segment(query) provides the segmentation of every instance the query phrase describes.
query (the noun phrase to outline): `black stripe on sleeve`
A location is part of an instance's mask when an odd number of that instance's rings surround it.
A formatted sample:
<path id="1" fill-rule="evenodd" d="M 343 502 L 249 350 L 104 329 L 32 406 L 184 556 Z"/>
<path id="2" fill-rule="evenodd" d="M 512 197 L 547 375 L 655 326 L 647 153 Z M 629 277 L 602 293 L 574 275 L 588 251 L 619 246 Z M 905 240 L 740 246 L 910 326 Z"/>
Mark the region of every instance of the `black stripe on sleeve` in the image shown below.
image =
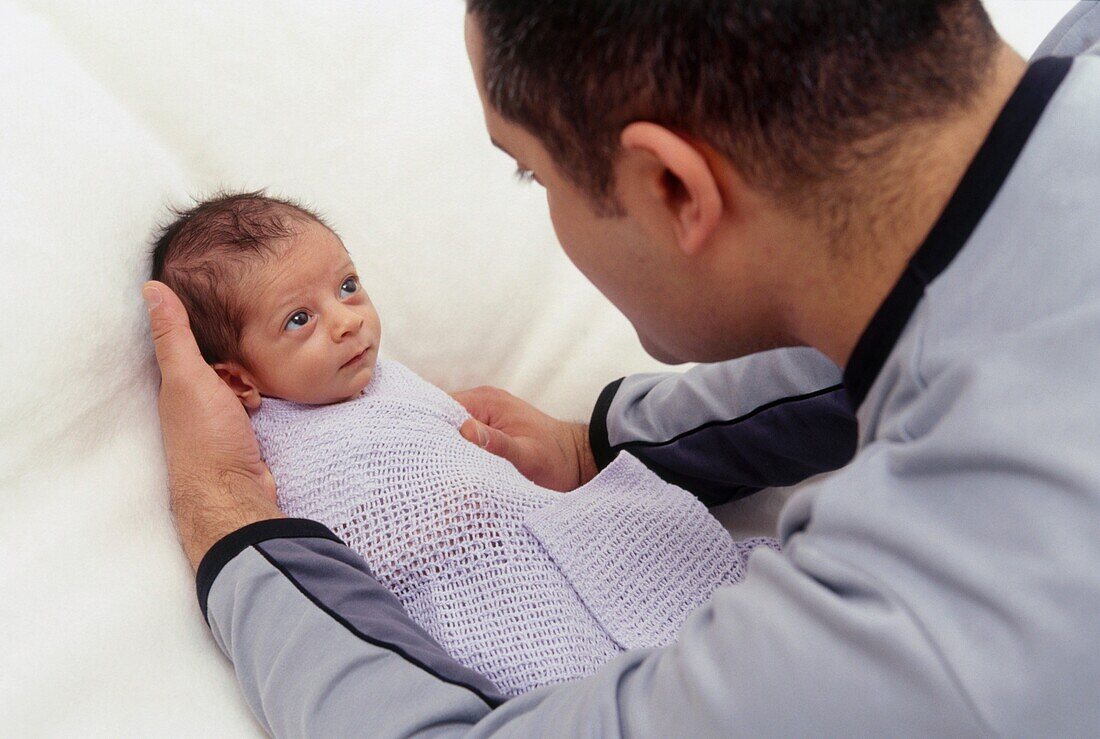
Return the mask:
<path id="1" fill-rule="evenodd" d="M 1072 57 L 1046 57 L 1031 65 L 1005 106 L 925 241 L 915 253 L 893 289 L 869 323 L 856 345 L 845 368 L 844 379 L 853 410 L 857 410 L 869 391 L 922 297 L 927 285 L 943 272 L 970 238 L 1006 180 L 1047 106 L 1072 66 Z"/>
<path id="2" fill-rule="evenodd" d="M 648 441 L 642 440 L 627 441 L 611 447 L 611 455 L 617 454 L 621 450 L 628 450 L 660 447 L 672 445 L 689 437 L 714 427 L 737 425 L 747 421 L 760 414 L 777 407 L 793 403 L 801 402 L 839 391 L 844 387 L 840 383 L 822 389 L 799 395 L 782 397 L 768 402 L 732 419 L 720 419 L 709 421 L 681 432 L 668 439 Z"/>
<path id="3" fill-rule="evenodd" d="M 508 699 L 499 693 L 487 678 L 455 661 L 434 639 L 410 618 L 399 600 L 372 576 L 370 580 L 373 607 L 381 612 L 376 616 L 391 629 L 400 633 L 401 639 L 377 638 L 366 633 L 342 614 L 330 607 L 300 579 L 263 547 L 257 545 L 256 550 L 315 606 L 356 637 L 369 644 L 399 656 L 413 666 L 443 682 L 468 690 L 481 700 L 491 709 L 498 707 Z M 413 652 L 418 652 L 430 659 L 421 659 Z M 451 673 L 444 675 L 444 669 Z M 357 560 L 359 555 L 352 553 Z"/>
<path id="4" fill-rule="evenodd" d="M 620 378 L 605 387 L 600 394 L 593 410 L 589 426 L 589 440 L 594 459 L 598 469 L 602 470 L 611 462 L 618 453 L 618 449 L 613 449 L 610 444 L 607 419 L 611 404 L 625 378 Z"/>
<path id="5" fill-rule="evenodd" d="M 210 590 L 215 580 L 225 565 L 245 549 L 263 541 L 279 538 L 324 538 L 343 544 L 342 540 L 333 533 L 329 528 L 318 522 L 299 518 L 277 518 L 253 522 L 225 536 L 214 544 L 202 559 L 196 573 L 196 586 L 199 603 L 203 616 L 209 626 L 209 619 L 207 615 L 207 603 Z"/>

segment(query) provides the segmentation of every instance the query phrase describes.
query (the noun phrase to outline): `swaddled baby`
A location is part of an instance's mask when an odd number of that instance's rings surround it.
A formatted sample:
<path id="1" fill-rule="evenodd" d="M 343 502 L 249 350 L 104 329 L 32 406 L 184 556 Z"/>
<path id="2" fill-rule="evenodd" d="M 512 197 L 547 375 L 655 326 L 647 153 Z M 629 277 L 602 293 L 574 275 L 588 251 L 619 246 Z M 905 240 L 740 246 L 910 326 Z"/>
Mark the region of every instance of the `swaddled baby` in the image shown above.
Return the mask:
<path id="1" fill-rule="evenodd" d="M 410 615 L 457 660 L 485 675 L 511 696 L 545 684 L 583 677 L 625 649 L 663 645 L 673 640 L 685 617 L 718 587 L 739 580 L 751 548 L 769 539 L 736 543 L 692 495 L 662 481 L 625 452 L 583 487 L 566 495 L 535 486 L 506 461 L 464 440 L 457 431 L 468 415 L 452 398 L 395 361 L 379 360 L 380 320 L 340 239 L 316 214 L 289 202 L 249 193 L 217 197 L 189 210 L 163 232 L 154 253 L 154 277 L 168 284 L 184 301 L 202 354 L 247 407 L 262 453 L 277 483 L 279 507 L 288 515 L 321 521 L 366 559 L 376 577 L 400 599 Z"/>

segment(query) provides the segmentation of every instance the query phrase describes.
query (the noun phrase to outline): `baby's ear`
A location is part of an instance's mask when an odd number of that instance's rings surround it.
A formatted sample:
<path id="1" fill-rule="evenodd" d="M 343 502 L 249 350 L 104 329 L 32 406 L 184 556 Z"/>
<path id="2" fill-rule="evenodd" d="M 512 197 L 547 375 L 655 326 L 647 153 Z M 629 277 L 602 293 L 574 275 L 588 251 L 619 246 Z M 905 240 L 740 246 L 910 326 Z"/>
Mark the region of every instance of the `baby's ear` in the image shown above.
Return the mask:
<path id="1" fill-rule="evenodd" d="M 251 374 L 238 363 L 230 361 L 218 363 L 211 365 L 218 375 L 240 399 L 244 407 L 251 410 L 259 408 L 261 401 L 261 395 Z"/>

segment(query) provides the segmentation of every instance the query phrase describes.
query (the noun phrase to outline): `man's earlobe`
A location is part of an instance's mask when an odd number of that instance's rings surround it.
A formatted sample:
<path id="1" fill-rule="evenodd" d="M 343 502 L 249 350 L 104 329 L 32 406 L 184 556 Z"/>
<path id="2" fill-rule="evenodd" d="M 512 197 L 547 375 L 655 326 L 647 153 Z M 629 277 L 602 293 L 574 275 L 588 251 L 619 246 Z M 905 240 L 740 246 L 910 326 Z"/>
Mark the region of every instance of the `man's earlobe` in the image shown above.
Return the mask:
<path id="1" fill-rule="evenodd" d="M 679 249 L 690 257 L 701 251 L 710 240 L 719 223 L 725 207 L 717 178 L 700 146 L 657 124 L 646 122 L 634 122 L 622 130 L 621 141 L 622 148 L 642 159 L 638 167 L 644 191 L 643 197 L 651 199 L 664 215 L 667 227 L 671 227 Z"/>
<path id="2" fill-rule="evenodd" d="M 251 375 L 236 362 L 214 363 L 213 368 L 218 375 L 237 396 L 245 408 L 255 411 L 261 404 L 261 395 Z"/>

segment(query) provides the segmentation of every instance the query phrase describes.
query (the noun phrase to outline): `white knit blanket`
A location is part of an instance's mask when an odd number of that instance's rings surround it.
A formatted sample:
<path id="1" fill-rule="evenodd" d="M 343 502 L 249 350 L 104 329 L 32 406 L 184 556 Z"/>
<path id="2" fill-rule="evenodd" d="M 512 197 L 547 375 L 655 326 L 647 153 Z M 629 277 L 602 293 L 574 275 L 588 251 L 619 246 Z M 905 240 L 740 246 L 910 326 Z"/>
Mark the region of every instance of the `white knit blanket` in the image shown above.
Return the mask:
<path id="1" fill-rule="evenodd" d="M 507 462 L 462 439 L 457 430 L 468 415 L 452 398 L 395 361 L 380 361 L 369 385 L 359 397 L 336 405 L 314 407 L 266 397 L 251 419 L 262 451 L 278 485 L 278 504 L 287 515 L 322 521 L 365 559 L 378 579 L 401 600 L 410 615 L 456 659 L 490 678 L 505 694 L 516 695 L 539 686 L 586 676 L 624 649 L 665 645 L 674 639 L 684 619 L 719 586 L 739 581 L 751 549 L 760 544 L 776 547 L 774 540 L 758 539 L 737 543 L 690 493 L 662 481 L 633 456 L 623 453 L 581 489 L 564 494 L 535 486 Z"/>

